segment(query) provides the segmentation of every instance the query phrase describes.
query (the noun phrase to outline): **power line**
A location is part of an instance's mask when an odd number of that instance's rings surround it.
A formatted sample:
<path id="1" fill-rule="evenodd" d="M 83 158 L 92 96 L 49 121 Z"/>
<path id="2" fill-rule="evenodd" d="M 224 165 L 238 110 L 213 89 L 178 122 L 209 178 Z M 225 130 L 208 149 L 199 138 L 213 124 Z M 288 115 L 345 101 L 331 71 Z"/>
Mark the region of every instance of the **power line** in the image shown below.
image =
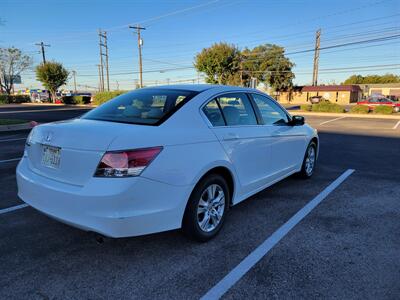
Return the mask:
<path id="1" fill-rule="evenodd" d="M 400 64 L 381 64 L 379 65 L 356 66 L 345 67 L 335 68 L 325 68 L 318 70 L 321 71 L 338 71 L 353 70 L 366 69 L 371 70 L 377 68 L 389 68 L 400 67 Z M 244 72 L 253 73 L 286 73 L 293 72 L 290 70 L 275 71 L 261 70 L 243 70 Z M 298 71 L 301 72 L 305 72 L 303 71 Z M 313 72 L 308 72 L 311 73 Z"/>
<path id="2" fill-rule="evenodd" d="M 377 29 L 379 30 L 367 31 L 355 33 L 350 34 L 352 35 L 338 36 L 332 39 L 324 40 L 324 42 L 329 41 L 336 41 L 339 39 L 337 38 L 347 37 L 351 38 L 352 37 L 362 35 L 368 35 L 371 33 L 377 33 L 382 31 L 384 29 Z M 300 46 L 309 45 L 310 43 L 305 44 L 303 43 L 304 44 L 290 45 L 285 45 L 286 50 L 289 48 L 291 48 L 298 45 Z M 119 57 L 116 58 L 129 58 L 132 56 L 121 56 Z M 294 35 L 299 36 L 299 33 L 294 33 L 296 34 L 285 35 L 288 36 L 292 36 Z M 188 50 L 190 51 L 186 51 L 186 53 L 192 53 L 196 50 Z M 160 54 L 160 52 L 158 53 L 150 53 L 152 52 L 148 53 L 152 55 L 156 54 Z M 390 27 L 389 29 L 396 28 L 394 27 Z M 176 51 L 173 53 L 181 53 Z M 173 56 L 176 57 L 183 57 L 181 56 Z M 185 43 L 186 46 L 189 43 Z M 172 56 L 168 56 L 169 59 Z M 389 28 L 384 28 L 385 30 Z M 161 53 L 165 53 L 167 52 L 163 52 Z M 88 60 L 87 60 L 88 62 L 90 61 Z M 329 28 L 331 27 L 326 27 Z M 324 30 L 325 32 L 325 27 Z"/>
<path id="3" fill-rule="evenodd" d="M 186 67 L 175 68 L 161 69 L 156 69 L 152 70 L 142 71 L 142 73 L 163 73 L 173 71 L 188 69 L 192 69 L 196 68 L 192 66 L 188 66 Z M 114 76 L 119 75 L 127 75 L 138 74 L 141 72 L 139 71 L 134 71 L 130 72 L 125 72 L 115 73 L 109 74 Z M 85 77 L 96 76 L 98 75 L 92 74 L 83 74 L 79 76 Z"/>
<path id="4" fill-rule="evenodd" d="M 331 46 L 320 47 L 319 50 L 323 50 L 336 48 L 349 46 L 353 45 L 369 43 L 373 43 L 377 42 L 384 41 L 392 40 L 400 38 L 400 34 L 396 34 L 394 35 L 393 35 L 382 37 L 364 40 L 357 41 L 338 44 L 330 45 Z M 315 48 L 311 49 L 309 49 L 285 53 L 285 55 L 292 55 L 304 53 L 307 53 L 315 51 Z M 261 51 L 256 53 L 250 54 L 255 56 L 264 54 L 267 52 L 265 51 Z M 246 61 L 251 61 L 260 60 L 260 58 L 254 58 L 250 59 L 246 59 Z"/>
<path id="5" fill-rule="evenodd" d="M 220 1 L 221 0 L 214 0 L 209 2 L 194 6 L 174 11 L 164 14 L 160 15 L 136 22 L 134 23 L 147 24 L 152 21 L 154 24 L 154 21 L 162 19 L 171 16 L 186 12 L 213 4 Z M 131 22 L 130 24 L 126 24 L 117 26 L 111 27 L 106 30 L 110 31 L 114 31 L 124 29 L 132 24 Z"/>
<path id="6" fill-rule="evenodd" d="M 393 35 L 385 37 L 370 39 L 346 43 L 333 45 L 329 46 L 321 47 L 320 50 L 330 49 L 335 48 L 347 46 L 359 44 L 369 43 L 383 41 L 389 40 L 396 39 L 400 38 L 400 34 L 395 34 L 397 35 Z M 286 55 L 290 55 L 302 53 L 311 52 L 315 50 L 313 49 L 309 49 L 305 50 L 288 53 L 286 53 Z"/>

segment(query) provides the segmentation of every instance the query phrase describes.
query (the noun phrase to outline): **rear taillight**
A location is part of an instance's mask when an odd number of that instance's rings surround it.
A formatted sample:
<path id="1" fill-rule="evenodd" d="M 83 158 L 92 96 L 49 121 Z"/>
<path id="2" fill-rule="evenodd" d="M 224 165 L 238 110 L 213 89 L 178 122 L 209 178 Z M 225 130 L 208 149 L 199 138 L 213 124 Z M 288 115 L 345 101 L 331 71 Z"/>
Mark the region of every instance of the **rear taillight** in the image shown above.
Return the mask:
<path id="1" fill-rule="evenodd" d="M 94 176 L 99 177 L 120 177 L 139 176 L 142 172 L 161 151 L 164 148 L 160 147 L 153 147 L 151 148 L 137 149 L 133 150 L 121 151 L 116 151 L 106 152 L 103 156 L 101 161 L 98 166 Z"/>

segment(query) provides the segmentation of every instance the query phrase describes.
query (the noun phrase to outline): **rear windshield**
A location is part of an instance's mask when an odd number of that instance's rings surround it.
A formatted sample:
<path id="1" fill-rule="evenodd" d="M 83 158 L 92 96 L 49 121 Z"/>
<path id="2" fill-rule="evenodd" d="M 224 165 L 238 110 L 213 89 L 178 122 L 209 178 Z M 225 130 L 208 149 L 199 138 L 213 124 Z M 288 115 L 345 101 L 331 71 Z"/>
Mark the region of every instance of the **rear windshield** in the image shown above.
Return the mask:
<path id="1" fill-rule="evenodd" d="M 197 92 L 183 90 L 161 89 L 155 89 L 149 88 L 130 92 L 117 97 L 89 112 L 82 117 L 83 119 L 87 119 L 136 124 L 151 125 L 159 125 L 176 111 L 185 103 L 199 93 Z"/>

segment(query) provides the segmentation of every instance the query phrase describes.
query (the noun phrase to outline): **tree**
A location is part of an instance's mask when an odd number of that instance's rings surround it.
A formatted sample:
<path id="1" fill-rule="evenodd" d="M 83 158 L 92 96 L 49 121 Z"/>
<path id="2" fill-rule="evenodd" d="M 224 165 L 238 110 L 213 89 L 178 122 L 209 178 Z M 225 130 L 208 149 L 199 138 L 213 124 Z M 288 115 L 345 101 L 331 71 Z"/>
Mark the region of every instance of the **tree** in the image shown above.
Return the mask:
<path id="1" fill-rule="evenodd" d="M 21 50 L 13 47 L 9 48 L 0 48 L 0 87 L 5 90 L 7 94 L 10 94 L 13 88 L 14 83 L 17 77 L 24 71 L 30 67 L 32 63 L 32 59 L 28 55 L 24 55 Z"/>
<path id="2" fill-rule="evenodd" d="M 353 75 L 346 79 L 343 83 L 344 84 L 374 84 L 395 83 L 400 83 L 400 76 L 393 74 L 386 74 L 384 75 L 369 75 L 365 76 L 359 75 Z"/>
<path id="3" fill-rule="evenodd" d="M 259 81 L 269 85 L 276 91 L 289 90 L 293 85 L 292 81 L 295 76 L 292 70 L 294 65 L 284 54 L 284 48 L 270 44 L 260 45 L 250 50 L 245 48 L 242 52 L 235 46 L 224 43 L 220 43 L 204 49 L 195 57 L 195 66 L 199 72 L 203 72 L 207 75 L 206 82 L 213 83 L 249 86 L 252 77 Z"/>
<path id="4" fill-rule="evenodd" d="M 203 72 L 207 75 L 206 80 L 207 83 L 230 84 L 234 84 L 238 79 L 238 73 L 240 69 L 240 51 L 233 45 L 225 43 L 217 43 L 208 48 L 204 48 L 195 58 L 195 66 L 198 71 Z"/>
<path id="5" fill-rule="evenodd" d="M 295 76 L 291 69 L 295 66 L 284 54 L 284 48 L 273 44 L 263 44 L 265 45 L 260 45 L 250 50 L 246 48 L 242 51 L 243 63 L 243 80 L 247 86 L 252 77 L 257 78 L 259 81 L 271 86 L 276 91 L 282 91 L 290 89 L 293 85 L 293 80 Z"/>
<path id="6" fill-rule="evenodd" d="M 58 88 L 67 83 L 69 72 L 63 67 L 61 63 L 56 62 L 48 62 L 40 64 L 36 68 L 36 74 L 37 80 L 41 81 L 44 87 L 49 90 L 53 101 L 54 102 L 56 98 L 56 93 Z"/>

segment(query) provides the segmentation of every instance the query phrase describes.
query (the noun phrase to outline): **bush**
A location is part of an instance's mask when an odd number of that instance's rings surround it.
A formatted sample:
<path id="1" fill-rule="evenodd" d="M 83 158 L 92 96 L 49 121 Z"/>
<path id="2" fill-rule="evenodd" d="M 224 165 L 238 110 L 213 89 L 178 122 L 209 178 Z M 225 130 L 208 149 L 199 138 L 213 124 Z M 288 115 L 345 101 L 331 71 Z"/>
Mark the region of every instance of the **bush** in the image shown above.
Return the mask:
<path id="1" fill-rule="evenodd" d="M 393 112 L 393 108 L 390 106 L 379 105 L 374 108 L 373 113 L 378 114 L 392 114 Z"/>
<path id="2" fill-rule="evenodd" d="M 30 96 L 26 95 L 14 95 L 0 94 L 0 104 L 4 104 L 17 103 L 31 102 Z"/>
<path id="3" fill-rule="evenodd" d="M 0 104 L 7 104 L 8 102 L 8 95 L 4 94 L 0 94 Z"/>
<path id="4" fill-rule="evenodd" d="M 311 111 L 316 112 L 325 112 L 342 113 L 345 111 L 343 107 L 338 104 L 334 103 L 326 102 L 320 102 L 322 103 L 314 104 L 312 106 Z"/>
<path id="5" fill-rule="evenodd" d="M 128 91 L 106 91 L 104 92 L 99 92 L 94 96 L 93 103 L 97 105 L 100 105 L 118 96 L 127 92 Z"/>
<path id="6" fill-rule="evenodd" d="M 301 106 L 300 104 L 300 109 L 303 111 L 311 111 L 312 107 L 312 105 L 310 104 L 302 104 Z"/>
<path id="7" fill-rule="evenodd" d="M 30 96 L 26 95 L 14 95 L 12 96 L 11 97 L 11 102 L 9 103 L 20 103 L 31 102 L 31 100 Z"/>
<path id="8" fill-rule="evenodd" d="M 368 114 L 369 112 L 369 107 L 364 105 L 356 105 L 354 106 L 350 109 L 350 113 L 359 114 Z"/>
<path id="9" fill-rule="evenodd" d="M 78 105 L 85 104 L 89 104 L 90 102 L 90 97 L 88 96 L 63 96 L 62 99 L 63 103 L 66 104 Z"/>
<path id="10" fill-rule="evenodd" d="M 11 125 L 27 123 L 28 122 L 27 120 L 15 119 L 0 119 L 0 125 Z"/>

